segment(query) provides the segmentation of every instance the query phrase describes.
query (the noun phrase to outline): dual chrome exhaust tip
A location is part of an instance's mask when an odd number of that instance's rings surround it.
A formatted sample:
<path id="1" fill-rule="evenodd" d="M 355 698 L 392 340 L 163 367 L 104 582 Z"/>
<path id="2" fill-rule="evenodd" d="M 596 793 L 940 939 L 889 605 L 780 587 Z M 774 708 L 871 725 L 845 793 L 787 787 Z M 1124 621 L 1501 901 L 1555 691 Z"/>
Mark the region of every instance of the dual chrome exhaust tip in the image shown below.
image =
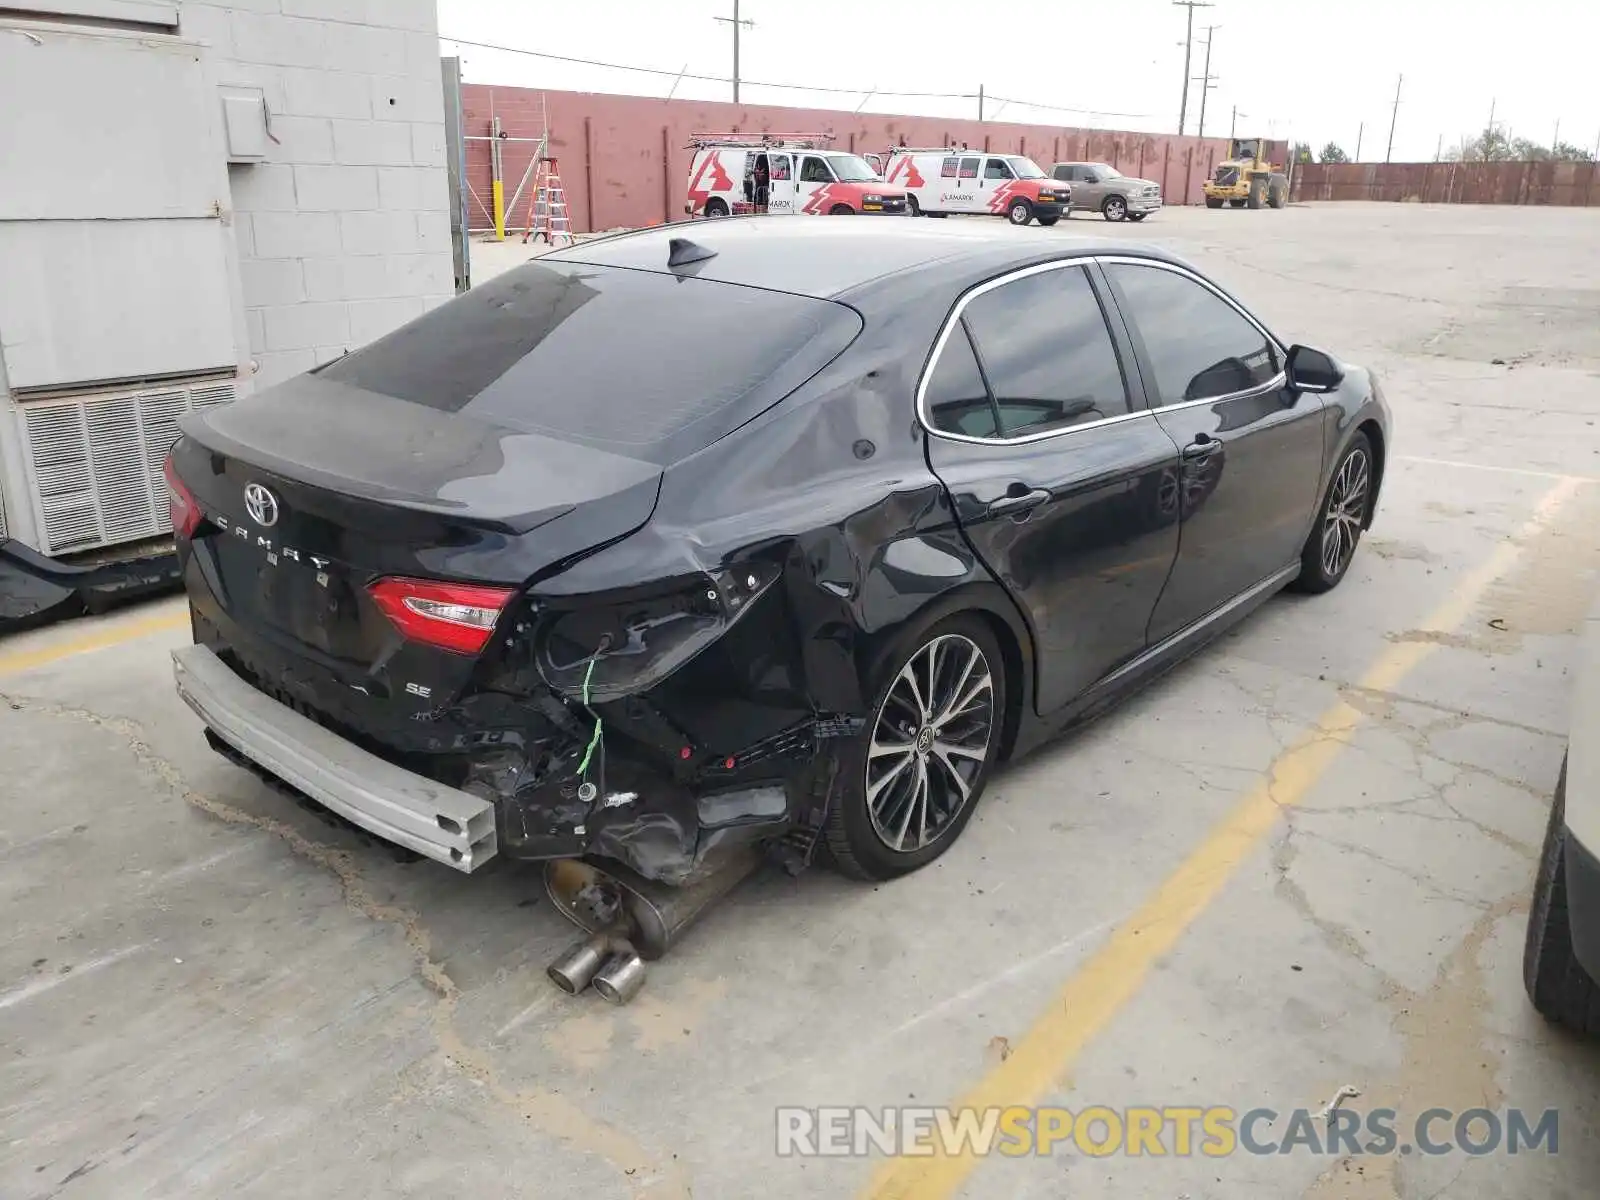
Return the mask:
<path id="1" fill-rule="evenodd" d="M 646 975 L 645 961 L 626 941 L 596 934 L 571 946 L 549 965 L 546 975 L 563 991 L 575 996 L 590 986 L 606 1001 L 618 1005 L 627 1004 L 642 989 Z"/>
<path id="2" fill-rule="evenodd" d="M 724 857 L 685 886 L 672 887 L 645 878 L 619 863 L 598 864 L 578 859 L 552 860 L 545 867 L 545 888 L 555 908 L 587 933 L 585 939 L 572 945 L 548 966 L 547 975 L 561 990 L 575 996 L 591 986 L 606 1001 L 619 1005 L 628 1003 L 644 987 L 647 961 L 660 959 L 689 927 L 760 864 L 760 854 L 744 847 Z"/>

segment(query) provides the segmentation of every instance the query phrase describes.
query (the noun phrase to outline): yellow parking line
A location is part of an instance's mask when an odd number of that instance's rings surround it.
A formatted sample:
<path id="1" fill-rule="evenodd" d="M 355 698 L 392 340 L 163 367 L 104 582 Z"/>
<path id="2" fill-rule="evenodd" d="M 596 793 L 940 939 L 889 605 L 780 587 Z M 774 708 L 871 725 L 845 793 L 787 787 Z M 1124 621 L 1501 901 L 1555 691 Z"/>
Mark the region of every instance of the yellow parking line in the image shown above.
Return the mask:
<path id="1" fill-rule="evenodd" d="M 117 623 L 97 628 L 81 637 L 29 650 L 0 653 L 0 675 L 25 671 L 50 664 L 69 657 L 114 646 L 158 633 L 185 628 L 189 623 L 189 613 L 185 610 L 125 623 Z"/>
<path id="2" fill-rule="evenodd" d="M 1336 703 L 1271 765 L 1266 779 L 1247 795 L 1145 902 L 1069 980 L 1011 1053 L 957 1103 L 975 1109 L 1035 1104 L 1056 1088 L 1082 1051 L 1137 993 L 1150 969 L 1165 955 L 1275 826 L 1281 809 L 1300 803 L 1322 777 L 1364 717 L 1343 701 Z M 1569 477 L 1543 495 L 1532 518 L 1515 539 L 1503 542 L 1423 623 L 1424 630 L 1454 632 L 1492 584 L 1515 564 L 1523 543 L 1539 533 L 1583 483 Z M 945 1155 L 937 1144 L 931 1156 L 894 1158 L 877 1171 L 862 1194 L 863 1200 L 949 1200 L 980 1161 L 969 1153 Z M 1359 682 L 1366 689 L 1390 690 L 1437 647 L 1437 642 L 1403 642 L 1393 645 L 1373 663 Z"/>

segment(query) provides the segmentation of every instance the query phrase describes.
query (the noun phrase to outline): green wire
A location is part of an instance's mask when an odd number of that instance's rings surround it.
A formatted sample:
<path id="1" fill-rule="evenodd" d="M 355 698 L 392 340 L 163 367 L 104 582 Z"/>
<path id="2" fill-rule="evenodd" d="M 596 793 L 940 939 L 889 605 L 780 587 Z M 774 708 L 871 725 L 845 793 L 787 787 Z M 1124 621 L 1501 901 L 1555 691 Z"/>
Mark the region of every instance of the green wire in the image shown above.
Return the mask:
<path id="1" fill-rule="evenodd" d="M 580 775 L 586 775 L 593 754 L 601 739 L 602 729 L 600 720 L 596 715 L 594 730 L 579 766 Z M 585 709 L 589 709 L 590 695 L 590 685 L 595 664 L 598 654 L 590 658 L 583 683 L 582 699 Z"/>

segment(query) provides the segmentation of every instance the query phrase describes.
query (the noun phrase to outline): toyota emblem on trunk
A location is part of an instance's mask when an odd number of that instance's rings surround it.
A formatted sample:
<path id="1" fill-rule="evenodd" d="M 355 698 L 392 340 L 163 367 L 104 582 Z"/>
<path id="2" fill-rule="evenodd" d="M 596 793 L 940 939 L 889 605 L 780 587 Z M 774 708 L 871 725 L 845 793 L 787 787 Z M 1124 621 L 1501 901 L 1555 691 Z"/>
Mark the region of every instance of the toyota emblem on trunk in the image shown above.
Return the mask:
<path id="1" fill-rule="evenodd" d="M 279 504 L 274 494 L 264 486 L 256 483 L 250 483 L 244 490 L 245 505 L 250 517 L 260 526 L 269 527 L 275 524 L 279 517 Z"/>

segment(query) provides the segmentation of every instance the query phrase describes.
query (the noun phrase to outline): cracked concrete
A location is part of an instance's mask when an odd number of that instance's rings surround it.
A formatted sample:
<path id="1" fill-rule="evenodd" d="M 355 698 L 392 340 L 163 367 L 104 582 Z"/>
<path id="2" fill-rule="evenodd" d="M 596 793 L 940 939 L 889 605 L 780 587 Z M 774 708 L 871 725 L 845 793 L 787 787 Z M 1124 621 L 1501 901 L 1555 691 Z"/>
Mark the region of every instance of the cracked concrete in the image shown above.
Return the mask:
<path id="1" fill-rule="evenodd" d="M 1259 213 L 1170 210 L 1138 230 L 1215 270 L 1284 332 L 1379 367 L 1398 422 L 1380 519 L 1342 588 L 1323 598 L 1285 597 L 1110 716 L 1000 775 L 959 846 L 931 869 L 888 887 L 860 887 L 825 873 L 756 876 L 658 965 L 638 1002 L 622 1011 L 555 993 L 542 969 L 573 933 L 545 904 L 537 874 L 507 864 L 468 879 L 429 863 L 401 864 L 379 846 L 305 811 L 212 754 L 172 689 L 166 651 L 185 636 L 172 602 L 0 644 L 0 1186 L 7 1199 L 149 1195 L 772 1197 L 851 1196 L 868 1181 L 870 1162 L 774 1157 L 774 1106 L 943 1104 L 995 1066 L 1072 974 L 1252 789 L 1271 781 L 1282 809 L 1268 836 L 1049 1097 L 1068 1105 L 1209 1104 L 1318 1111 L 1346 1083 L 1361 1091 L 1344 1109 L 1506 1106 L 1561 1109 L 1560 1156 L 1089 1158 L 1076 1154 L 986 1163 L 965 1184 L 963 1197 L 1411 1200 L 1589 1196 L 1599 1167 L 1600 1052 L 1553 1033 L 1529 1011 L 1519 986 L 1521 922 L 1564 737 L 1573 616 L 1595 585 L 1600 485 L 1600 452 L 1597 330 L 1516 310 L 1600 282 L 1600 220 L 1591 212 L 1342 205 Z M 1518 556 L 1456 623 L 1430 626 L 1428 617 L 1515 540 Z M 1328 763 L 1305 794 L 1283 795 L 1296 754 Z M 1557 485 L 1566 498 L 1531 537 L 1524 527 Z M 1399 677 L 1373 679 L 1371 665 L 1393 654 L 1414 665 Z M 1519 252 L 1482 259 L 1484 237 L 1514 238 Z M 1076 219 L 1056 231 L 1119 236 L 1124 230 Z M 57 659 L 51 654 L 91 634 L 100 649 Z"/>

